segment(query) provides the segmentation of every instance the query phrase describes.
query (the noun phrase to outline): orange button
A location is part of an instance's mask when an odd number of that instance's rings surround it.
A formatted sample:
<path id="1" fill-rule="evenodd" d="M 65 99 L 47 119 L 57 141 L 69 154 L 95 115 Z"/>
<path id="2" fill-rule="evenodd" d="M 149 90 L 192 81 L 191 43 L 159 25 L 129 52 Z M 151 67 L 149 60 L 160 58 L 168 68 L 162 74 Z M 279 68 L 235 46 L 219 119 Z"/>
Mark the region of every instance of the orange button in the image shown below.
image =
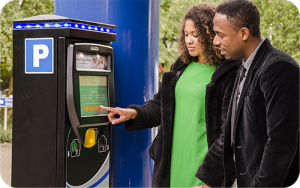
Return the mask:
<path id="1" fill-rule="evenodd" d="M 104 110 L 99 106 L 101 105 L 96 105 L 94 106 L 95 110 L 95 111 L 99 111 Z"/>
<path id="2" fill-rule="evenodd" d="M 93 106 L 84 106 L 84 111 L 93 111 Z"/>

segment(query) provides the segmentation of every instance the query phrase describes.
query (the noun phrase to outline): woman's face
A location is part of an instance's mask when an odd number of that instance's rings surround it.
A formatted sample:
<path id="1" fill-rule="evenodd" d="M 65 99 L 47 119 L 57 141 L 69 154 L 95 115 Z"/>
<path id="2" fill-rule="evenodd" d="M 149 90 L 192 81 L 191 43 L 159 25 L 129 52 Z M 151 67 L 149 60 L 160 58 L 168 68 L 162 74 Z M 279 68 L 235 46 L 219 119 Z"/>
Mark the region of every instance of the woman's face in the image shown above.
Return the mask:
<path id="1" fill-rule="evenodd" d="M 184 33 L 185 31 L 185 42 L 190 55 L 193 57 L 198 56 L 201 52 L 200 43 L 197 32 L 195 26 L 194 22 L 190 19 L 187 19 L 185 22 Z"/>

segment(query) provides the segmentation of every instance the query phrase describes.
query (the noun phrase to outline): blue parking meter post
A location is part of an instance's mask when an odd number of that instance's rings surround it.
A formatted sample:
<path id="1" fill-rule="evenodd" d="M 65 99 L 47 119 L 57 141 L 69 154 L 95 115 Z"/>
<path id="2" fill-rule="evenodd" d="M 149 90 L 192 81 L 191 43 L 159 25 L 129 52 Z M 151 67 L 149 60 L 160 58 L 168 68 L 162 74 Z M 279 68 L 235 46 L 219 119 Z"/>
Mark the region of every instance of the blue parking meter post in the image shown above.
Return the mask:
<path id="1" fill-rule="evenodd" d="M 100 22 L 116 25 L 117 40 L 111 45 L 114 49 L 115 74 L 115 106 L 122 107 L 126 107 L 131 104 L 136 104 L 140 105 L 144 104 L 157 92 L 158 86 L 158 69 L 159 35 L 159 18 L 160 0 L 88 0 L 54 0 L 54 14 L 79 19 Z M 148 129 L 139 131 L 127 132 L 123 127 L 123 123 L 112 126 L 111 166 L 110 171 L 111 180 L 110 187 L 150 187 L 151 183 L 153 167 L 153 162 L 149 155 L 149 146 L 156 134 L 156 129 Z"/>

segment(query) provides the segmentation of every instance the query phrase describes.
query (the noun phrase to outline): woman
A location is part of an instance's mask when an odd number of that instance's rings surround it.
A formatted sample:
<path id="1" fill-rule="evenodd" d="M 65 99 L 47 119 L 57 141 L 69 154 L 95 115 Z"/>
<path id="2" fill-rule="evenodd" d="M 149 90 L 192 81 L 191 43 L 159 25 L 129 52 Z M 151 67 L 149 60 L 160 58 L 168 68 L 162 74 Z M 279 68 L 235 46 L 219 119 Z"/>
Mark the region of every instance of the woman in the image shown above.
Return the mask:
<path id="1" fill-rule="evenodd" d="M 203 3 L 199 3 L 188 9 L 182 20 L 178 48 L 181 55 L 172 66 L 170 72 L 164 73 L 158 93 L 144 105 L 132 105 L 127 108 L 110 108 L 101 106 L 104 110 L 109 110 L 108 118 L 114 124 L 124 121 L 125 130 L 132 131 L 155 127 L 161 125 L 161 129 L 149 149 L 150 155 L 155 162 L 154 167 L 152 183 L 152 187 L 190 187 L 204 184 L 194 176 L 198 168 L 201 164 L 209 148 L 219 136 L 221 132 L 221 125 L 226 120 L 227 109 L 236 74 L 238 67 L 237 62 L 227 61 L 223 61 L 219 51 L 213 44 L 213 39 L 215 34 L 213 30 L 213 20 L 215 13 L 216 4 Z M 120 115 L 120 118 L 115 118 L 116 113 Z"/>

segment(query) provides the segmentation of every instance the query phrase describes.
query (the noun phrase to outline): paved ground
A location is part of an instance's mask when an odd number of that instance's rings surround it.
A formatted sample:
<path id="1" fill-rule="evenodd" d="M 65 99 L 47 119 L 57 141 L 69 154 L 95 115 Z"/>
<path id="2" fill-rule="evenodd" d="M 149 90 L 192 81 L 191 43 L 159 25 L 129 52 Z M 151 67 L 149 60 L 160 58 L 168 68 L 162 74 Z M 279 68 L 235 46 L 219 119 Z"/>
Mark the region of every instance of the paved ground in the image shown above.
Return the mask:
<path id="1" fill-rule="evenodd" d="M 4 143 L 5 144 L 0 144 L 0 163 L 1 175 L 2 179 L 7 185 L 11 186 L 11 166 L 12 148 L 12 144 Z M 0 179 L 0 184 L 2 188 L 3 183 L 4 184 Z"/>

